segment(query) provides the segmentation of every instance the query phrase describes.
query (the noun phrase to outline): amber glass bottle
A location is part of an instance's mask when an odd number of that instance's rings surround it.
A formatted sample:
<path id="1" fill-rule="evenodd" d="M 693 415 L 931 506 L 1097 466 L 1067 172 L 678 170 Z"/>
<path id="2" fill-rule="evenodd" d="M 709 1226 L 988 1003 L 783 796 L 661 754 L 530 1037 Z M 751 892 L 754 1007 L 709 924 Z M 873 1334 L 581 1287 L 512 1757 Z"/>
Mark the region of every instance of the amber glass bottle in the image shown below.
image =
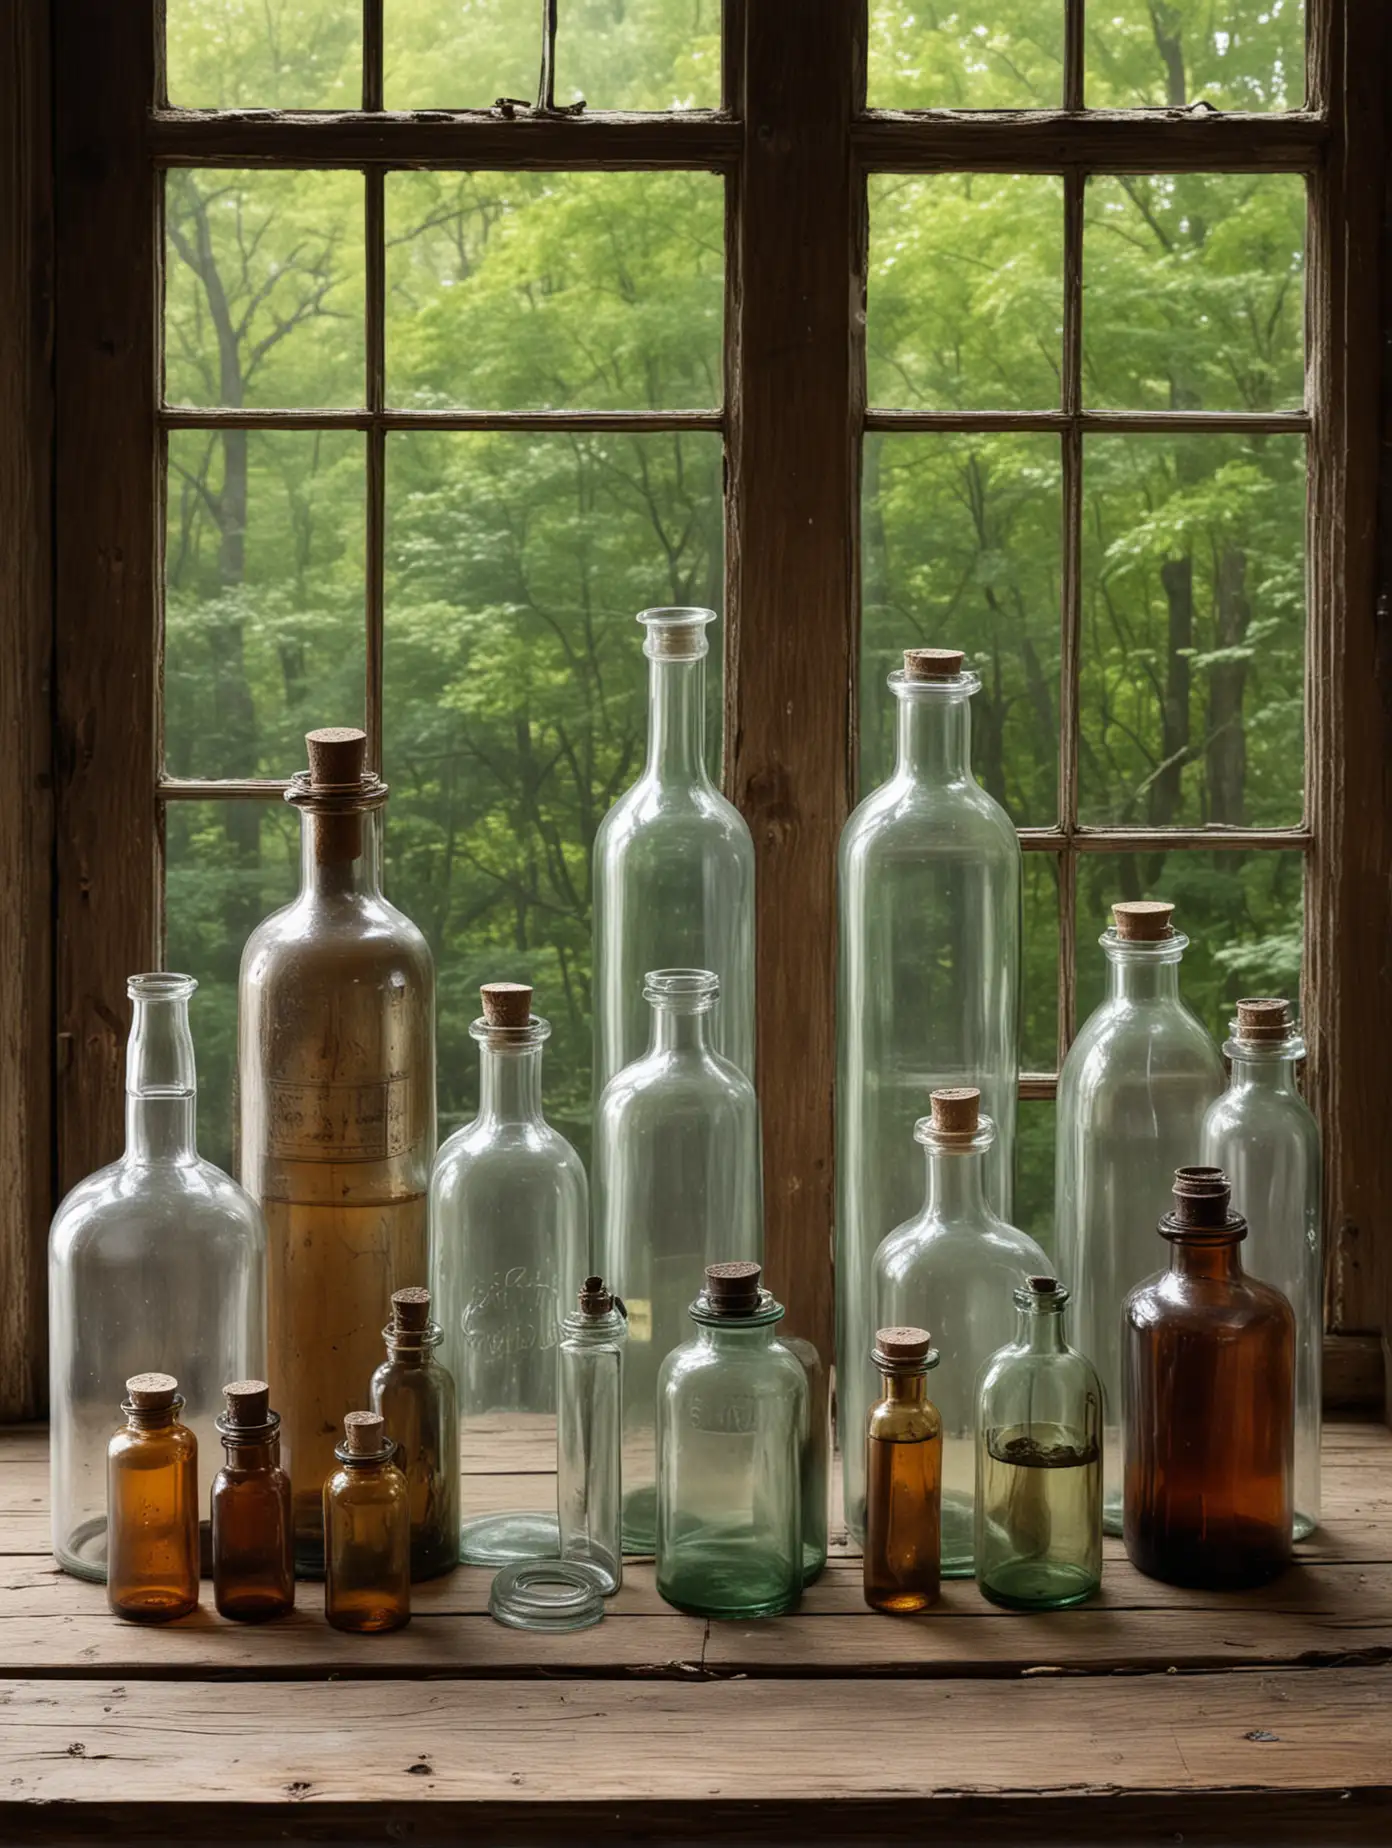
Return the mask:
<path id="1" fill-rule="evenodd" d="M 1176 1171 L 1173 1210 L 1159 1221 L 1159 1233 L 1170 1242 L 1170 1267 L 1132 1291 L 1123 1308 L 1123 1352 L 1124 1538 L 1129 1559 L 1146 1575 L 1184 1586 L 1221 1589 L 1262 1584 L 1283 1569 L 1291 1559 L 1295 1317 L 1284 1294 L 1244 1273 L 1239 1252 L 1247 1222 L 1231 1209 L 1229 1184 L 1221 1169 L 1191 1166 Z"/>
<path id="2" fill-rule="evenodd" d="M 340 1467 L 327 1479 L 322 1493 L 325 1538 L 325 1612 L 328 1623 L 339 1629 L 356 1632 L 381 1632 L 405 1626 L 410 1616 L 410 1500 L 406 1480 L 393 1459 L 394 1446 L 378 1413 L 353 1411 L 344 1418 L 344 1441 L 334 1449 Z"/>
<path id="3" fill-rule="evenodd" d="M 173 1376 L 150 1372 L 129 1378 L 122 1410 L 127 1420 L 108 1445 L 108 1603 L 117 1616 L 135 1621 L 160 1622 L 185 1616 L 197 1608 L 199 1589 L 199 1535 L 196 1437 L 178 1418 L 184 1402 Z"/>
<path id="4" fill-rule="evenodd" d="M 383 1417 L 386 1433 L 396 1446 L 395 1461 L 407 1481 L 410 1501 L 412 1580 L 428 1579 L 448 1571 L 458 1563 L 460 1542 L 460 1444 L 455 1385 L 452 1375 L 434 1357 L 443 1336 L 440 1326 L 430 1318 L 430 1290 L 415 1285 L 392 1294 L 392 1319 L 383 1331 L 388 1358 L 374 1373 L 371 1384 L 371 1409 Z"/>
<path id="5" fill-rule="evenodd" d="M 294 1605 L 293 1538 L 290 1477 L 280 1464 L 280 1416 L 269 1409 L 269 1388 L 263 1381 L 240 1381 L 224 1387 L 225 1409 L 216 1421 L 226 1457 L 211 1490 L 212 1571 L 216 1608 L 223 1617 L 257 1623 L 286 1614 Z"/>
<path id="6" fill-rule="evenodd" d="M 879 1330 L 871 1359 L 882 1377 L 883 1395 L 870 1411 L 867 1439 L 864 1595 L 871 1608 L 898 1613 L 922 1610 L 938 1600 L 940 1588 L 941 1531 L 942 1425 L 938 1412 L 927 1396 L 926 1373 L 939 1362 L 926 1329 L 896 1326 Z"/>

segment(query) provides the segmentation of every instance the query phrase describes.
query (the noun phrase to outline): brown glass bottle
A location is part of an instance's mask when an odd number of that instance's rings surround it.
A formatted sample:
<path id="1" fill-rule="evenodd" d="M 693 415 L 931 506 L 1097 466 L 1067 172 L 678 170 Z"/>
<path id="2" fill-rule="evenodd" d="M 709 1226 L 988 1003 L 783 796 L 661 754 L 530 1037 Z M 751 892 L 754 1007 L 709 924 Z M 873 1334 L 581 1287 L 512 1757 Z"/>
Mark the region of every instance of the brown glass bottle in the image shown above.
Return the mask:
<path id="1" fill-rule="evenodd" d="M 225 1453 L 224 1465 L 213 1481 L 211 1496 L 212 1572 L 216 1609 L 225 1617 L 248 1622 L 266 1621 L 289 1612 L 294 1606 L 293 1533 L 290 1478 L 280 1463 L 280 1417 L 269 1408 L 269 1389 L 264 1381 L 241 1381 L 224 1387 L 225 1409 L 216 1422 Z"/>
<path id="2" fill-rule="evenodd" d="M 184 1404 L 173 1376 L 149 1372 L 127 1380 L 127 1398 L 121 1406 L 127 1422 L 110 1440 L 107 1456 L 108 1528 L 107 1595 L 115 1615 L 132 1621 L 163 1622 L 187 1615 L 197 1608 L 199 1591 L 199 1535 L 196 1437 L 178 1418 Z"/>
<path id="3" fill-rule="evenodd" d="M 330 1625 L 354 1632 L 381 1632 L 405 1626 L 410 1616 L 410 1501 L 406 1480 L 394 1462 L 392 1443 L 379 1413 L 353 1411 L 344 1419 L 344 1441 L 334 1449 L 339 1466 L 323 1486 L 323 1518 L 325 1537 L 325 1614 Z"/>
<path id="4" fill-rule="evenodd" d="M 939 1360 L 926 1329 L 897 1326 L 879 1330 L 871 1359 L 882 1376 L 883 1396 L 870 1412 L 867 1435 L 866 1528 L 863 1563 L 865 1600 L 874 1609 L 899 1613 L 923 1610 L 937 1601 L 940 1593 L 942 1454 L 942 1423 L 936 1408 L 928 1399 L 926 1374 Z"/>
<path id="5" fill-rule="evenodd" d="M 1132 1290 L 1123 1307 L 1122 1395 L 1124 1463 L 1123 1530 L 1127 1554 L 1139 1571 L 1182 1586 L 1222 1589 L 1263 1584 L 1291 1561 L 1295 1317 L 1282 1293 L 1244 1273 L 1238 1249 L 1248 1226 L 1231 1208 L 1228 1182 L 1220 1169 L 1194 1166 L 1176 1171 L 1173 1210 L 1159 1221 L 1159 1233 L 1170 1242 L 1170 1268 Z"/>
<path id="6" fill-rule="evenodd" d="M 460 1444 L 455 1384 L 452 1375 L 434 1357 L 443 1336 L 439 1325 L 430 1318 L 431 1293 L 424 1287 L 410 1287 L 392 1294 L 392 1319 L 383 1331 L 388 1356 L 371 1380 L 371 1409 L 382 1415 L 386 1432 L 396 1446 L 395 1462 L 407 1480 L 410 1503 L 412 1580 L 428 1579 L 450 1570 L 458 1563 L 460 1540 Z"/>

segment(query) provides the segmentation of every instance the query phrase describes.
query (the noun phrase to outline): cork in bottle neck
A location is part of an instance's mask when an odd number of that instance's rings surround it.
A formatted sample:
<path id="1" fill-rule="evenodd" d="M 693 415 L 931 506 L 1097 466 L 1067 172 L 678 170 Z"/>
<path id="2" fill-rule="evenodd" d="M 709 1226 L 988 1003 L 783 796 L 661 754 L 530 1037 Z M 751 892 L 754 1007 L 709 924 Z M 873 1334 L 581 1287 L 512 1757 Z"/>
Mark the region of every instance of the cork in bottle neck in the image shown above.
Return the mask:
<path id="1" fill-rule="evenodd" d="M 614 1296 L 600 1276 L 596 1275 L 586 1278 L 578 1295 L 578 1307 L 581 1314 L 587 1317 L 596 1318 L 608 1316 L 614 1308 Z"/>
<path id="2" fill-rule="evenodd" d="M 913 1325 L 898 1325 L 878 1329 L 871 1358 L 878 1371 L 890 1377 L 912 1377 L 925 1374 L 938 1363 L 938 1354 L 931 1346 L 931 1336 L 927 1329 Z"/>
<path id="3" fill-rule="evenodd" d="M 761 1300 L 761 1266 L 755 1262 L 731 1261 L 707 1266 L 705 1270 L 705 1297 L 711 1311 L 723 1316 L 746 1316 L 758 1312 Z"/>
<path id="4" fill-rule="evenodd" d="M 1175 906 L 1167 901 L 1122 901 L 1112 906 L 1116 937 L 1123 942 L 1151 943 L 1166 941 L 1174 936 L 1172 918 Z"/>
<path id="5" fill-rule="evenodd" d="M 1191 1238 L 1201 1241 L 1237 1242 L 1246 1237 L 1247 1223 L 1231 1206 L 1231 1185 L 1222 1168 L 1207 1165 L 1181 1167 L 1175 1171 L 1172 1208 L 1162 1219 L 1159 1228 L 1163 1236 L 1179 1240 Z"/>
<path id="6" fill-rule="evenodd" d="M 909 682 L 925 682 L 955 679 L 961 675 L 965 658 L 963 651 L 939 648 L 916 648 L 905 650 L 903 656 L 904 679 Z"/>
<path id="7" fill-rule="evenodd" d="M 530 985 L 511 982 L 491 982 L 482 985 L 480 991 L 484 1022 L 489 1028 L 515 1031 L 526 1028 L 531 1024 L 533 991 Z"/>
<path id="8" fill-rule="evenodd" d="M 379 1414 L 363 1411 L 346 1413 L 344 1420 L 344 1442 L 337 1452 L 341 1460 L 380 1461 L 389 1457 L 394 1446 L 386 1435 L 384 1419 Z"/>
<path id="9" fill-rule="evenodd" d="M 142 1413 L 159 1413 L 172 1411 L 183 1402 L 178 1393 L 178 1385 L 176 1377 L 162 1373 L 151 1372 L 134 1375 L 126 1380 L 127 1402 L 131 1410 Z"/>
<path id="10" fill-rule="evenodd" d="M 1278 1045 L 1290 1039 L 1295 1033 L 1292 1006 L 1285 998 L 1259 998 L 1238 999 L 1234 1038 L 1242 1045 Z"/>
<path id="11" fill-rule="evenodd" d="M 257 1380 L 233 1382 L 224 1387 L 225 1410 L 224 1417 L 228 1428 L 234 1430 L 247 1430 L 263 1428 L 268 1422 L 270 1415 L 268 1383 Z"/>

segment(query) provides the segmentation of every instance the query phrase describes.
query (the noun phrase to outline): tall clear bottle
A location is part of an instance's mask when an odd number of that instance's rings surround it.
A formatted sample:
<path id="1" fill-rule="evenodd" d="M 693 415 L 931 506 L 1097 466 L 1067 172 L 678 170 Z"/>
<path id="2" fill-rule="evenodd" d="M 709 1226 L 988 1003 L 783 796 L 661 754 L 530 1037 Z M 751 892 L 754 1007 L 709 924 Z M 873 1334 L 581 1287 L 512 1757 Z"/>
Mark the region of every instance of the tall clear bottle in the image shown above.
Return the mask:
<path id="1" fill-rule="evenodd" d="M 1079 1031 L 1063 1062 L 1058 1088 L 1055 1223 L 1059 1270 L 1076 1288 L 1074 1323 L 1078 1343 L 1097 1368 L 1104 1391 L 1104 1519 L 1107 1532 L 1120 1533 L 1122 1497 L 1120 1371 L 1121 1305 L 1130 1289 L 1153 1265 L 1151 1228 L 1168 1199 L 1175 1169 L 1198 1158 L 1206 1109 L 1225 1087 L 1226 1074 L 1221 1055 L 1209 1032 L 1179 997 L 1179 969 L 1188 939 L 1172 927 L 1173 906 L 1156 900 L 1115 904 L 1114 925 L 1099 938 L 1108 964 L 1108 995 Z"/>
<path id="2" fill-rule="evenodd" d="M 642 989 L 652 1013 L 648 1052 L 612 1078 L 598 1102 L 593 1163 L 596 1265 L 628 1307 L 629 1339 L 624 1376 L 624 1546 L 629 1553 L 651 1553 L 655 1539 L 655 1413 L 658 1370 L 665 1355 L 681 1343 L 688 1318 L 690 1279 L 715 1262 L 763 1254 L 759 1107 L 750 1079 L 711 1044 L 711 1023 L 720 998 L 720 979 L 708 969 L 650 971 Z"/>
<path id="3" fill-rule="evenodd" d="M 623 1306 L 598 1276 L 591 1276 L 579 1292 L 577 1309 L 564 1319 L 558 1357 L 557 1500 L 560 1559 L 591 1567 L 609 1596 L 622 1584 L 622 1383 L 627 1324 Z"/>
<path id="4" fill-rule="evenodd" d="M 445 1337 L 445 1361 L 457 1384 L 461 1430 L 470 1467 L 464 1481 L 462 1557 L 472 1563 L 498 1565 L 557 1554 L 555 1508 L 498 1508 L 498 1489 L 516 1485 L 519 1448 L 548 1468 L 556 1447 L 556 1354 L 562 1316 L 588 1270 L 588 1187 L 577 1152 L 542 1114 L 542 1058 L 550 1024 L 531 1013 L 532 990 L 523 984 L 489 983 L 482 988 L 483 1015 L 470 1028 L 480 1055 L 479 1111 L 474 1120 L 451 1135 L 440 1150 L 431 1184 L 433 1291 Z"/>
<path id="5" fill-rule="evenodd" d="M 1203 1125 L 1201 1162 L 1223 1169 L 1231 1181 L 1233 1205 L 1251 1227 L 1247 1259 L 1253 1274 L 1280 1289 L 1293 1307 L 1296 1329 L 1294 1464 L 1294 1538 L 1303 1539 L 1319 1525 L 1323 1301 L 1323 1265 L 1321 1239 L 1321 1150 L 1318 1126 L 1296 1087 L 1296 1065 L 1306 1052 L 1287 1000 L 1276 998 L 1240 999 L 1224 1051 L 1232 1067 L 1228 1090 L 1208 1108 Z"/>
<path id="6" fill-rule="evenodd" d="M 594 1095 L 597 1099 L 612 1076 L 642 1055 L 648 1043 L 648 1019 L 642 1000 L 646 971 L 667 967 L 707 967 L 719 977 L 723 1001 L 711 1033 L 715 1049 L 752 1079 L 754 1072 L 754 850 L 747 824 L 711 781 L 705 758 L 705 663 L 714 611 L 701 608 L 655 608 L 640 613 L 650 671 L 647 758 L 642 774 L 606 814 L 596 835 L 593 856 Z"/>
<path id="7" fill-rule="evenodd" d="M 836 1207 L 838 1425 L 842 1436 L 845 1518 L 855 1536 L 864 1539 L 864 1430 L 876 1387 L 868 1359 L 878 1324 L 870 1303 L 871 1266 L 876 1248 L 887 1232 L 913 1214 L 921 1196 L 921 1171 L 913 1149 L 913 1127 L 932 1089 L 977 1085 L 997 1132 L 987 1166 L 986 1192 L 995 1211 L 1011 1213 L 1018 1070 L 1022 853 L 1010 818 L 971 775 L 970 700 L 982 684 L 955 650 L 907 650 L 904 669 L 888 678 L 899 707 L 897 760 L 891 779 L 860 803 L 845 825 L 839 851 L 839 958 Z"/>
<path id="8" fill-rule="evenodd" d="M 97 1583 L 107 1574 L 107 1446 L 124 1380 L 151 1369 L 180 1379 L 184 1421 L 208 1458 L 220 1454 L 216 1426 L 225 1380 L 264 1371 L 266 1355 L 266 1231 L 258 1207 L 231 1178 L 196 1153 L 196 1064 L 187 1013 L 196 982 L 182 974 L 158 973 L 131 976 L 127 989 L 134 1011 L 126 1058 L 126 1149 L 120 1160 L 80 1182 L 64 1199 L 52 1224 L 49 1249 L 52 1548 L 60 1567 Z"/>
<path id="9" fill-rule="evenodd" d="M 243 952 L 239 989 L 239 1098 L 241 1179 L 265 1212 L 269 1235 L 269 1386 L 280 1411 L 293 1488 L 297 1572 L 316 1577 L 324 1570 L 322 1488 L 334 1468 L 335 1442 L 347 1412 L 361 1404 L 377 1360 L 381 1321 L 393 1290 L 419 1280 L 427 1266 L 426 1199 L 435 1134 L 434 975 L 429 948 L 416 926 L 385 899 L 380 888 L 380 818 L 388 789 L 364 768 L 365 734 L 347 727 L 308 733 L 310 771 L 296 774 L 287 795 L 302 821 L 301 891 L 292 903 L 263 920 Z"/>

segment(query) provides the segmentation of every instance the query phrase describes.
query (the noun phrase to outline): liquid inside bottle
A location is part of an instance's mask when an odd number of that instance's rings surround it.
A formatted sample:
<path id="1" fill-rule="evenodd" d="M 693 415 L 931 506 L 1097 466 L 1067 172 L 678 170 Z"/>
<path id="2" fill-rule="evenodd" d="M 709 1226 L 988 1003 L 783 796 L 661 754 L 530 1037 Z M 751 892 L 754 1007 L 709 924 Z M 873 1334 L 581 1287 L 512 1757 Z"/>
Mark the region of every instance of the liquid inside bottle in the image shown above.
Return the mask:
<path id="1" fill-rule="evenodd" d="M 183 1401 L 173 1376 L 147 1372 L 127 1380 L 127 1399 L 121 1404 L 126 1423 L 111 1439 L 108 1448 L 108 1602 L 115 1615 L 136 1622 L 163 1622 L 189 1615 L 198 1605 L 200 1567 L 196 1437 L 180 1420 Z"/>
<path id="2" fill-rule="evenodd" d="M 238 1621 L 261 1622 L 287 1614 L 294 1606 L 293 1526 L 290 1478 L 281 1465 L 278 1415 L 269 1408 L 269 1388 L 264 1381 L 239 1381 L 225 1386 L 225 1409 L 217 1424 L 226 1458 L 211 1490 L 212 1570 L 216 1607 L 221 1615 Z"/>
<path id="3" fill-rule="evenodd" d="M 410 1498 L 406 1480 L 393 1461 L 394 1448 L 379 1413 L 357 1412 L 345 1416 L 343 1442 L 334 1448 L 338 1466 L 323 1486 L 323 1517 L 326 1540 L 325 1615 L 331 1626 L 347 1631 L 371 1634 L 403 1627 L 410 1619 Z"/>
<path id="4" fill-rule="evenodd" d="M 927 1397 L 926 1374 L 939 1363 L 927 1330 L 908 1325 L 879 1330 L 872 1358 L 882 1377 L 883 1396 L 869 1413 L 866 1444 L 866 1533 L 863 1558 L 864 1599 L 873 1609 L 901 1613 L 924 1610 L 939 1600 L 941 1551 L 942 1427 L 936 1408 Z"/>
<path id="5" fill-rule="evenodd" d="M 389 1355 L 371 1379 L 371 1409 L 383 1416 L 386 1432 L 396 1446 L 394 1461 L 406 1479 L 410 1502 L 412 1580 L 424 1580 L 447 1572 L 458 1563 L 460 1528 L 460 1444 L 454 1380 L 435 1357 L 442 1337 L 439 1325 L 430 1319 L 431 1295 L 424 1287 L 412 1286 L 392 1294 L 392 1319 L 382 1333 Z"/>

